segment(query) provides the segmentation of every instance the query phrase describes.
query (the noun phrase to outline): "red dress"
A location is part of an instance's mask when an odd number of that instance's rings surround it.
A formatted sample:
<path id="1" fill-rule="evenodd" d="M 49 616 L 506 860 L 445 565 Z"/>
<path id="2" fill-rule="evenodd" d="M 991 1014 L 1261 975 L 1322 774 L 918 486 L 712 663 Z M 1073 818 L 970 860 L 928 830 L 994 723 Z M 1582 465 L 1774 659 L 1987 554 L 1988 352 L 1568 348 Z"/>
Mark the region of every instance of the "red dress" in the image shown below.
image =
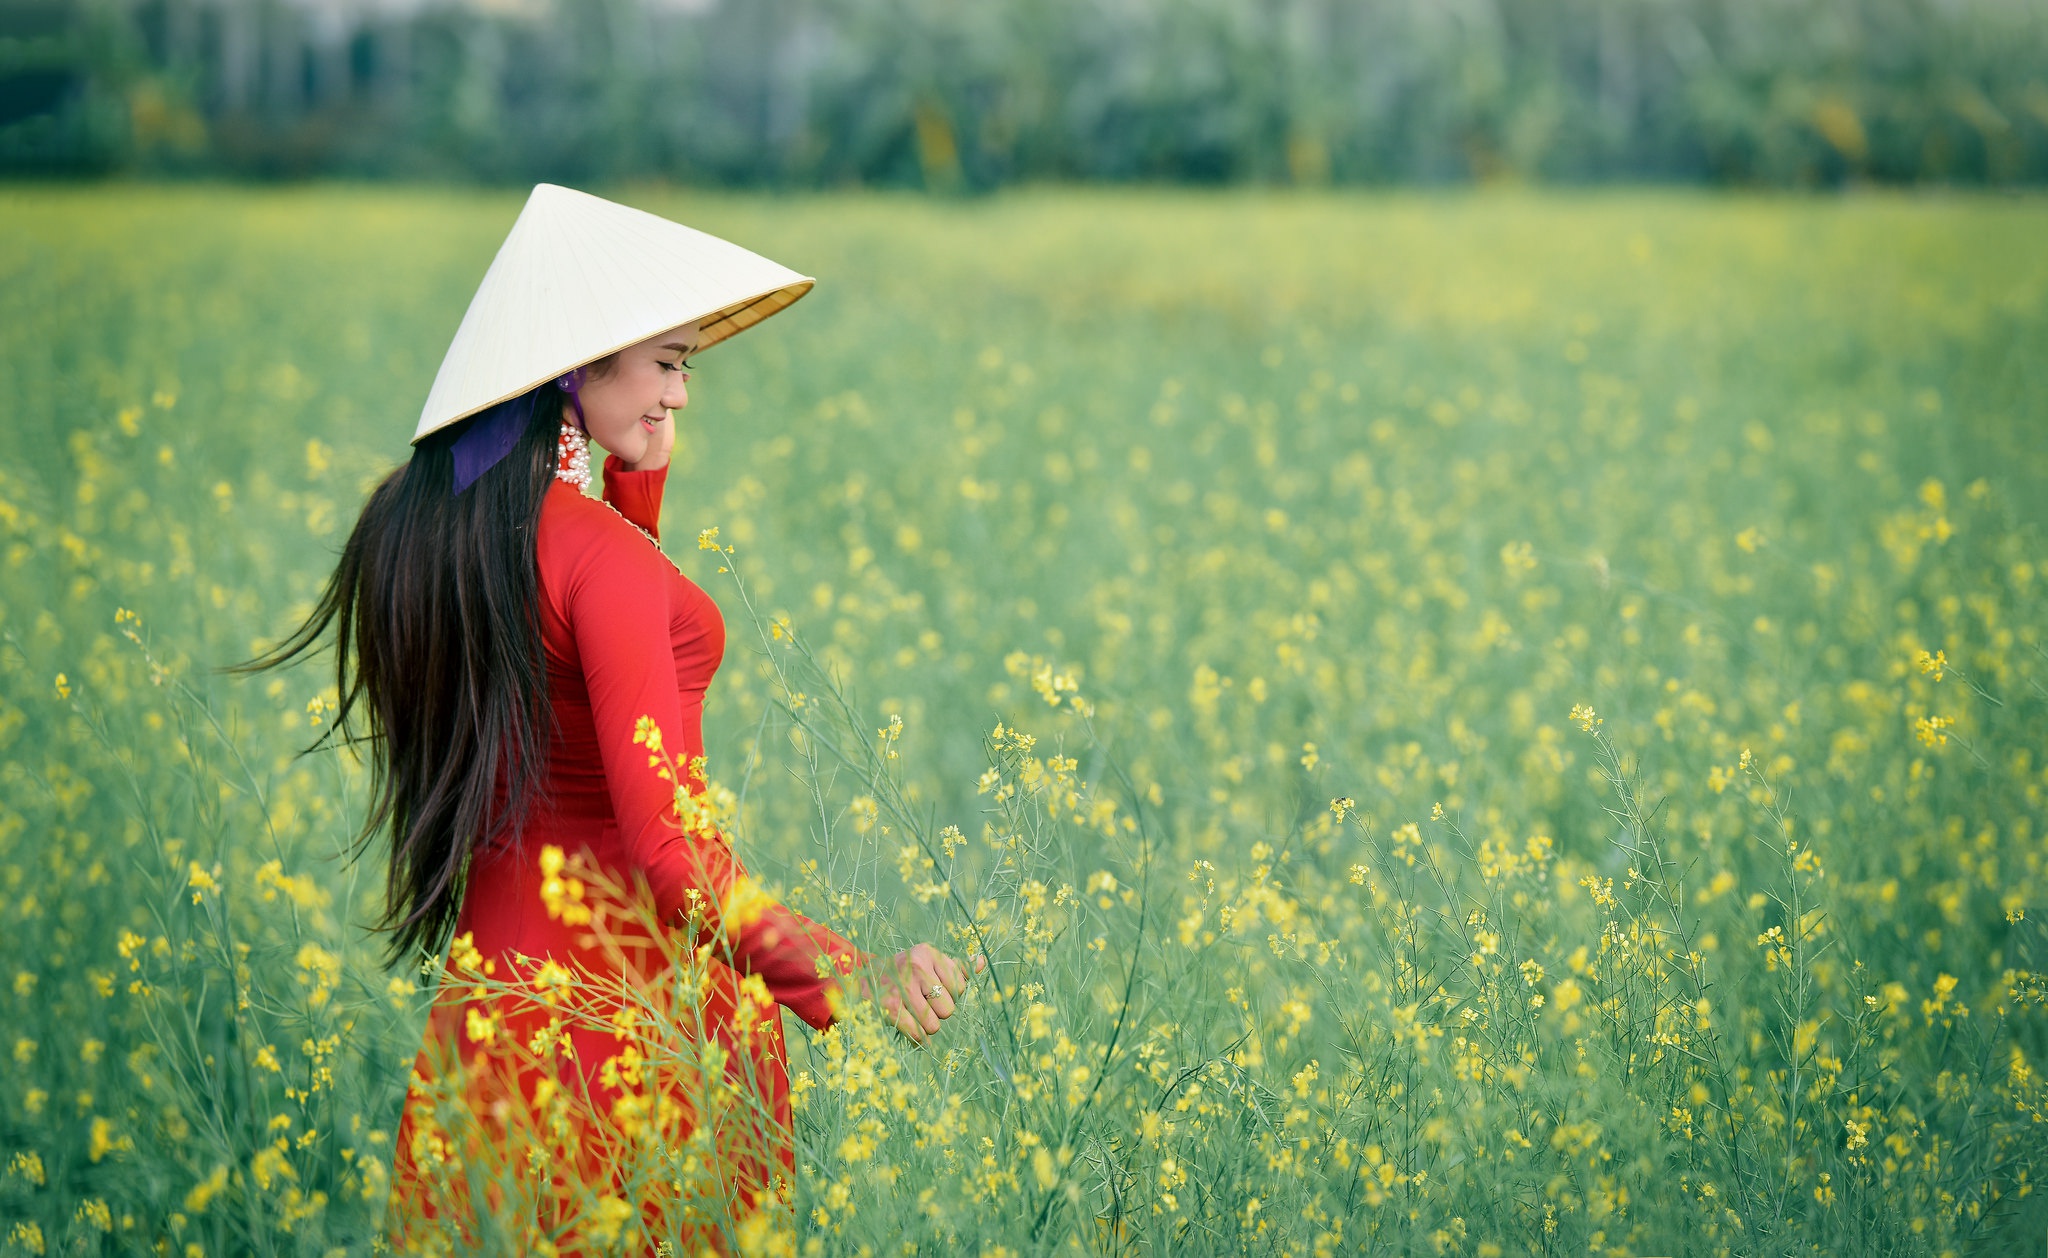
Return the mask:
<path id="1" fill-rule="evenodd" d="M 821 1031 L 833 1022 L 838 978 L 868 959 L 839 935 L 767 898 L 751 882 L 721 833 L 688 825 L 660 757 L 650 757 L 648 721 L 679 776 L 702 754 L 702 700 L 724 653 L 724 622 L 714 602 L 633 525 L 655 532 L 666 471 L 626 472 L 614 455 L 604 461 L 605 506 L 561 479 L 551 483 L 540 514 L 537 545 L 545 651 L 555 732 L 546 777 L 551 796 L 528 811 L 523 842 L 481 845 L 472 858 L 445 985 L 432 1013 L 397 1140 L 393 1179 L 394 1237 L 407 1249 L 441 1234 L 458 1245 L 568 1253 L 675 1241 L 677 1253 L 729 1247 L 737 1233 L 787 1224 L 787 1182 L 792 1171 L 791 1112 L 779 1005 Z M 688 776 L 689 799 L 706 800 L 704 782 Z"/>

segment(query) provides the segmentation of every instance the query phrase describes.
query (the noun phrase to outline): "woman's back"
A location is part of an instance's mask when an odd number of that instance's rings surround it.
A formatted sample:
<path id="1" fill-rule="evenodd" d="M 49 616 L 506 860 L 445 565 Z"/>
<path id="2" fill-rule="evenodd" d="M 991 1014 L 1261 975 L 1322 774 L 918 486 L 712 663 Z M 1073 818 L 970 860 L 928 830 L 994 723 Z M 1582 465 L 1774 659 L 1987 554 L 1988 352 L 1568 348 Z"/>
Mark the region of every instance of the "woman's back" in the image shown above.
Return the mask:
<path id="1" fill-rule="evenodd" d="M 309 654 L 333 631 L 339 708 L 327 735 L 372 747 L 371 797 L 361 834 L 390 833 L 385 921 L 393 959 L 411 962 L 446 946 L 447 963 L 401 1121 L 392 1195 L 399 1245 L 459 1238 L 463 1247 L 571 1253 L 574 1235 L 612 1247 L 637 1211 L 641 1241 L 667 1237 L 691 1252 L 783 1192 L 793 1161 L 780 1005 L 820 1030 L 832 1024 L 839 982 L 869 962 L 843 938 L 777 903 L 747 877 L 705 801 L 699 769 L 703 696 L 724 655 L 719 609 L 652 544 L 691 355 L 757 324 L 806 294 L 814 280 L 707 234 L 598 197 L 538 184 L 480 284 L 423 406 L 411 457 L 371 493 L 313 613 L 282 645 L 233 671 L 269 670 Z M 906 1036 L 935 1034 L 969 979 L 962 963 L 921 942 L 854 984 Z M 591 442 L 605 449 L 605 503 L 586 498 Z"/>
<path id="2" fill-rule="evenodd" d="M 541 509 L 537 539 L 542 625 L 554 725 L 545 777 L 546 794 L 527 809 L 521 839 L 479 846 L 468 871 L 451 980 L 432 1015 L 399 1140 L 396 1186 L 403 1214 L 437 1212 L 420 1175 L 450 1147 L 432 1085 L 459 1059 L 466 1063 L 466 1110 L 500 1115 L 566 1089 L 582 1094 L 569 1117 L 579 1134 L 562 1152 L 588 1164 L 572 1182 L 603 1187 L 608 1171 L 596 1154 L 663 1113 L 658 1135 L 672 1147 L 687 1139 L 705 1098 L 634 1086 L 649 1049 L 596 1016 L 564 1019 L 559 1003 L 507 995 L 478 1000 L 459 970 L 530 980 L 551 962 L 579 975 L 590 988 L 661 992 L 672 968 L 694 893 L 719 929 L 698 986 L 696 1009 L 662 1008 L 683 1027 L 701 1028 L 725 1050 L 725 1083 L 748 1120 L 714 1124 L 740 1208 L 793 1167 L 785 1048 L 776 1004 L 786 1005 L 815 1028 L 830 1026 L 836 978 L 866 958 L 831 931 L 757 895 L 723 836 L 686 833 L 660 756 L 651 756 L 643 722 L 651 721 L 678 772 L 702 754 L 703 696 L 724 655 L 724 621 L 714 601 L 675 567 L 652 541 L 666 472 L 626 472 L 607 459 L 603 503 L 563 481 L 550 486 Z M 646 888 L 640 904 L 679 937 L 656 940 L 634 913 L 600 911 L 598 924 L 587 921 L 590 900 L 564 905 L 562 860 L 580 856 L 603 882 Z M 501 1132 L 485 1143 L 459 1142 L 486 1156 L 504 1157 L 511 1142 Z M 642 1224 L 657 1238 L 672 1224 L 655 1200 Z M 529 1051 L 559 1036 L 571 1046 L 561 1057 Z M 746 995 L 753 975 L 765 991 Z"/>

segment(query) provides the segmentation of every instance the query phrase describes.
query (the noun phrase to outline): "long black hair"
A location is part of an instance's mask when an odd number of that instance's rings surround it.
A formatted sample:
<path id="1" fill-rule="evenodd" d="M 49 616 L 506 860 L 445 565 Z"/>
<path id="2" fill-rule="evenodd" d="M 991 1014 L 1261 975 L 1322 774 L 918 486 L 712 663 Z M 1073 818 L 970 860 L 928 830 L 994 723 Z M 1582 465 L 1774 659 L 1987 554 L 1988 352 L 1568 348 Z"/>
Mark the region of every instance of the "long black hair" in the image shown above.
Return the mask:
<path id="1" fill-rule="evenodd" d="M 525 408 L 526 422 L 510 452 L 455 495 L 452 445 L 481 415 L 420 438 L 408 462 L 389 473 L 369 497 L 312 614 L 273 651 L 222 670 L 247 674 L 283 665 L 309 653 L 332 626 L 339 708 L 331 726 L 302 756 L 335 738 L 371 747 L 371 802 L 356 842 L 359 853 L 388 822 L 391 838 L 384 918 L 391 962 L 444 948 L 459 912 L 470 855 L 479 842 L 504 836 L 517 843 L 526 807 L 547 789 L 541 770 L 552 727 L 540 617 L 536 536 L 541 504 L 555 474 L 564 393 L 552 381 L 504 405 Z"/>

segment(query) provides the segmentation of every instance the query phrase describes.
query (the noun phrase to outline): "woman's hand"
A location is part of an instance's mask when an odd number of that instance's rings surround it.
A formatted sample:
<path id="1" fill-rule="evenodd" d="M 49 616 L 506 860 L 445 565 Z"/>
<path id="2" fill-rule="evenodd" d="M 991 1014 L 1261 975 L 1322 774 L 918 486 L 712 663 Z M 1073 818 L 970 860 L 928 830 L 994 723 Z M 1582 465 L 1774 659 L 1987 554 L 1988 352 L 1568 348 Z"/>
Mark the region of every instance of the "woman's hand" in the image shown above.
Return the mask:
<path id="1" fill-rule="evenodd" d="M 670 461 L 676 435 L 676 422 L 672 411 L 666 413 L 658 424 L 652 425 L 647 444 L 641 458 L 624 466 L 629 471 L 651 471 L 666 468 Z"/>
<path id="2" fill-rule="evenodd" d="M 887 1020 L 909 1039 L 921 1043 L 940 1029 L 940 1023 L 955 1011 L 954 998 L 966 989 L 970 976 L 964 964 L 925 943 L 920 943 L 873 968 L 862 980 L 862 995 L 878 1001 Z M 975 974 L 986 969 L 986 957 L 977 953 L 972 959 Z"/>

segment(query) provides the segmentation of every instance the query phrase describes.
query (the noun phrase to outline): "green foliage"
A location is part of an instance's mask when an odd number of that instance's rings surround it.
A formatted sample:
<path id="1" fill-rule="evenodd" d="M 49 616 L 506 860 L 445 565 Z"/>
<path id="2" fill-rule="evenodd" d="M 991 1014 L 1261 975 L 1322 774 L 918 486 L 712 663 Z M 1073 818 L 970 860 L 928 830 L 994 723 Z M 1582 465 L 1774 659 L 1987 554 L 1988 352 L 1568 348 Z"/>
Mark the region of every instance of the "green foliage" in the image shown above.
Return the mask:
<path id="1" fill-rule="evenodd" d="M 2038 184 L 2048 172 L 2048 11 L 2026 0 L 1834 0 L 1774 5 L 1696 0 L 1532 0 L 1448 7 L 1426 0 L 1358 4 L 1316 0 L 999 0 L 494 0 L 490 3 L 288 4 L 273 0 L 10 0 L 0 6 L 0 170 L 207 172 L 276 177 L 330 174 L 587 182 L 653 176 L 706 184 L 836 187 L 855 182 L 955 192 L 1050 179 L 1289 183 L 1620 178 L 1798 185 L 1880 182 Z"/>
<path id="2" fill-rule="evenodd" d="M 928 938 L 992 962 L 929 1050 L 893 1038 L 865 1011 L 823 1037 L 792 1024 L 802 1233 L 741 1239 L 826 1252 L 1987 1253 L 2041 1229 L 2042 912 L 2048 461 L 2037 440 L 2048 280 L 2032 201 L 1030 194 L 948 205 L 894 197 L 640 199 L 822 278 L 803 304 L 698 360 L 666 501 L 667 547 L 725 609 L 729 652 L 706 709 L 711 775 L 730 792 L 740 850 L 787 900 L 880 951 Z M 446 338 L 517 201 L 442 192 L 16 189 L 0 199 L 1 346 L 19 438 L 0 483 L 0 919 L 6 922 L 0 1200 L 17 1251 L 363 1252 L 375 1227 L 425 994 L 376 967 L 376 863 L 346 860 L 365 775 L 343 752 L 293 759 L 332 711 L 318 672 L 232 683 L 207 672 L 272 640 L 304 613 L 365 490 L 397 457 Z"/>

